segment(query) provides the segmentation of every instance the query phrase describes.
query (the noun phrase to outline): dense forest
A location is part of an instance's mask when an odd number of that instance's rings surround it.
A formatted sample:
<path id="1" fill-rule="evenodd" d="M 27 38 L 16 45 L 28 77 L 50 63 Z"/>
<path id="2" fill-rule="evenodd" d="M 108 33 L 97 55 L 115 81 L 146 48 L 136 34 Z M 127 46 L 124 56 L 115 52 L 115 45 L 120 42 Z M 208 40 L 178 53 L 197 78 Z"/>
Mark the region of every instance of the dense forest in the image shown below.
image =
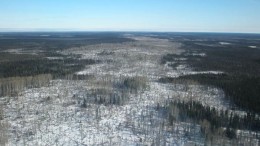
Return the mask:
<path id="1" fill-rule="evenodd" d="M 221 74 L 217 75 L 213 74 L 200 74 L 196 75 L 188 75 L 182 76 L 178 78 L 161 78 L 160 81 L 166 83 L 166 82 L 175 83 L 185 82 L 192 81 L 196 81 L 202 84 L 211 86 L 215 86 L 222 89 L 225 93 L 227 98 L 232 101 L 239 107 L 244 109 L 248 111 L 254 111 L 254 112 L 259 114 L 260 112 L 260 107 L 258 106 L 260 103 L 260 77 L 237 76 L 232 76 L 228 74 Z"/>
<path id="2" fill-rule="evenodd" d="M 63 32 L 59 33 L 53 32 L 36 32 L 28 33 L 30 32 L 25 33 L 13 32 L 5 32 L 7 33 L 2 32 L 0 38 L 0 51 L 4 50 L 16 48 L 20 48 L 30 50 L 32 51 L 37 49 L 38 50 L 42 50 L 47 51 L 49 52 L 62 50 L 67 49 L 73 47 L 78 47 L 86 45 L 91 45 L 105 43 L 116 43 L 132 41 L 134 40 L 122 37 L 123 33 L 115 33 L 111 32 L 106 33 L 94 32 Z"/>
<path id="3" fill-rule="evenodd" d="M 186 102 L 180 101 L 171 101 L 167 106 L 163 107 L 159 105 L 157 106 L 157 110 L 164 110 L 169 124 L 170 125 L 178 121 L 195 123 L 201 125 L 201 132 L 205 137 L 207 141 L 211 141 L 211 143 L 216 144 L 219 142 L 214 142 L 224 138 L 228 138 L 230 140 L 234 140 L 238 143 L 243 143 L 243 135 L 236 130 L 260 131 L 260 119 L 257 115 L 250 113 L 243 115 L 239 115 L 231 111 L 227 110 L 218 110 L 212 107 L 202 105 L 201 103 L 193 101 Z M 255 133 L 255 137 L 258 139 L 260 138 L 259 134 Z"/>
<path id="4" fill-rule="evenodd" d="M 258 105 L 260 104 L 260 61 L 260 49 L 254 48 L 248 48 L 248 42 L 244 40 L 239 40 L 239 44 L 234 40 L 230 40 L 229 39 L 230 43 L 236 42 L 236 44 L 232 44 L 225 46 L 218 44 L 219 40 L 214 40 L 210 42 L 206 41 L 204 44 L 199 41 L 187 41 L 183 42 L 182 48 L 185 49 L 185 52 L 179 55 L 173 54 L 168 54 L 162 57 L 161 63 L 164 64 L 167 62 L 175 62 L 168 65 L 174 68 L 183 63 L 187 63 L 194 71 L 219 71 L 224 73 L 216 74 L 206 74 L 184 75 L 177 78 L 161 78 L 160 81 L 163 82 L 178 82 L 187 80 L 191 81 L 196 81 L 202 84 L 206 84 L 211 86 L 215 86 L 224 90 L 228 98 L 232 100 L 236 105 L 245 110 L 260 114 L 260 109 Z M 198 53 L 203 53 L 206 55 L 201 55 Z M 205 43 L 211 43 L 211 45 L 207 44 Z M 181 58 L 187 58 L 184 60 Z"/>
<path id="5" fill-rule="evenodd" d="M 80 59 L 79 60 L 80 56 L 72 55 L 63 55 L 56 52 L 68 48 L 87 45 L 105 43 L 111 43 L 131 41 L 133 40 L 121 37 L 122 34 L 118 33 L 71 33 L 50 33 L 46 32 L 38 33 L 26 33 L 26 35 L 23 33 L 1 33 L 0 40 L 0 96 L 12 95 L 16 95 L 20 91 L 26 88 L 39 87 L 42 85 L 47 85 L 46 81 L 48 81 L 53 78 L 56 79 L 85 79 L 90 77 L 77 75 L 73 75 L 74 73 L 83 69 L 87 65 L 95 64 L 100 62 L 99 60 L 87 59 Z M 40 83 L 44 82 L 44 84 Z"/>
<path id="6" fill-rule="evenodd" d="M 200 125 L 202 134 L 206 137 L 206 145 L 222 145 L 222 141 L 230 141 L 232 145 L 251 145 L 250 140 L 244 138 L 240 130 L 249 131 L 255 131 L 254 137 L 260 140 L 260 136 L 258 133 L 260 130 L 260 120 L 259 116 L 260 112 L 260 48 L 251 48 L 250 45 L 259 46 L 259 41 L 253 39 L 244 39 L 242 34 L 241 36 L 237 35 L 233 38 L 231 34 L 215 36 L 205 35 L 202 34 L 197 36 L 188 34 L 177 37 L 172 36 L 172 41 L 180 41 L 183 43 L 182 48 L 186 51 L 180 54 L 166 54 L 161 59 L 161 64 L 167 65 L 176 70 L 180 65 L 187 64 L 194 72 L 198 71 L 203 73 L 191 74 L 183 74 L 176 78 L 174 77 L 163 77 L 158 80 L 162 83 L 181 84 L 198 84 L 216 87 L 223 90 L 227 99 L 233 103 L 235 108 L 246 111 L 246 114 L 239 114 L 235 113 L 231 110 L 220 110 L 207 106 L 195 101 L 190 101 L 186 102 L 180 101 L 171 101 L 168 106 L 162 107 L 166 112 L 168 121 L 170 125 L 178 120 L 185 122 L 189 121 Z M 211 73 L 206 71 L 216 71 L 216 73 Z M 208 41 L 200 41 L 205 39 Z"/>
<path id="7" fill-rule="evenodd" d="M 67 75 L 83 69 L 85 65 L 88 65 L 93 64 L 98 62 L 99 61 L 91 60 L 81 60 L 68 58 L 68 59 L 53 60 L 45 59 L 26 60 L 22 61 L 14 62 L 8 62 L 0 63 L 0 77 L 9 77 L 22 76 L 26 76 L 42 74 L 46 74 L 48 73 L 53 74 L 54 77 L 59 77 Z"/>

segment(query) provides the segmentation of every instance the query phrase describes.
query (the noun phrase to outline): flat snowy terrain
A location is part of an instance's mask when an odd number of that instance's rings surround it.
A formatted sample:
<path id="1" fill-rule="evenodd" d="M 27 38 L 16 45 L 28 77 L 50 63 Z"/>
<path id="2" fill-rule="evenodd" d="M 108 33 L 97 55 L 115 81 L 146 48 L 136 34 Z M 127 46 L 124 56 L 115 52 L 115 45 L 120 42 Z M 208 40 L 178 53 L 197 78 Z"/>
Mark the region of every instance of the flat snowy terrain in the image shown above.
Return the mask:
<path id="1" fill-rule="evenodd" d="M 170 62 L 165 65 L 161 64 L 161 59 L 163 55 L 170 54 L 179 54 L 185 52 L 180 49 L 181 44 L 171 42 L 165 39 L 158 39 L 147 37 L 134 37 L 128 36 L 137 41 L 121 43 L 92 45 L 72 48 L 59 52 L 66 55 L 73 54 L 81 55 L 83 59 L 91 59 L 100 60 L 99 64 L 87 65 L 84 70 L 74 73 L 80 75 L 89 75 L 93 77 L 85 80 L 52 80 L 49 85 L 39 88 L 28 89 L 22 92 L 16 97 L 7 97 L 1 98 L 0 102 L 5 103 L 4 112 L 4 118 L 3 122 L 8 123 L 8 145 L 25 145 L 29 146 L 44 145 L 62 145 L 66 146 L 81 145 L 169 145 L 177 146 L 182 145 L 203 145 L 204 138 L 200 132 L 200 126 L 188 123 L 177 122 L 169 129 L 162 126 L 167 123 L 162 111 L 156 109 L 157 105 L 166 105 L 168 100 L 182 100 L 184 101 L 195 100 L 218 109 L 229 109 L 230 103 L 224 99 L 225 95 L 223 91 L 219 89 L 195 84 L 188 85 L 182 84 L 164 84 L 157 81 L 162 77 L 177 77 L 181 75 L 207 73 L 217 74 L 222 73 L 217 71 L 199 72 L 193 71 L 185 62 L 185 57 L 183 63 L 174 69 L 169 66 Z M 127 78 L 139 76 L 147 78 L 148 88 L 128 93 L 129 100 L 121 105 L 110 104 L 108 105 L 91 102 L 87 102 L 84 108 L 82 105 L 86 97 L 95 89 L 106 89 L 116 94 L 122 93 L 113 85 Z M 193 55 L 207 56 L 202 52 Z M 61 59 L 63 58 L 50 58 L 48 59 Z"/>

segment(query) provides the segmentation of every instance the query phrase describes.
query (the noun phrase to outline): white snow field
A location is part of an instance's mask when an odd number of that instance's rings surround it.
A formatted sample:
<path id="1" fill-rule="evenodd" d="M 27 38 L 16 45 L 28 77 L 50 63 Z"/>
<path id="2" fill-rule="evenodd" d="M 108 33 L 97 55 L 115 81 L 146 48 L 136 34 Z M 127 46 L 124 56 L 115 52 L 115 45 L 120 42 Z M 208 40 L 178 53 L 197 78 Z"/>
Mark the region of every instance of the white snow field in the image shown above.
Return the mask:
<path id="1" fill-rule="evenodd" d="M 171 146 L 192 145 L 203 145 L 204 139 L 200 132 L 200 126 L 193 124 L 177 122 L 169 129 L 164 126 L 167 122 L 163 115 L 163 111 L 155 110 L 158 104 L 162 106 L 167 104 L 166 100 L 185 100 L 183 101 L 195 100 L 219 109 L 224 109 L 229 108 L 230 103 L 224 99 L 225 96 L 223 91 L 216 88 L 203 86 L 196 84 L 187 85 L 181 84 L 163 84 L 157 81 L 162 77 L 176 77 L 187 74 L 206 73 L 211 73 L 215 74 L 222 73 L 217 71 L 201 72 L 195 72 L 191 70 L 187 64 L 183 64 L 175 69 L 160 63 L 162 56 L 171 53 L 179 54 L 183 52 L 180 48 L 181 44 L 168 41 L 164 39 L 158 39 L 147 37 L 138 37 L 128 36 L 137 41 L 114 44 L 104 44 L 84 46 L 76 48 L 72 48 L 61 52 L 63 54 L 77 54 L 82 55 L 82 59 L 94 59 L 101 60 L 100 63 L 88 66 L 77 74 L 93 75 L 95 77 L 87 80 L 52 80 L 48 86 L 30 89 L 25 90 L 16 97 L 7 97 L 1 98 L 0 102 L 5 103 L 4 112 L 4 118 L 3 122 L 8 123 L 8 140 L 7 145 L 45 146 L 62 145 L 66 146 L 89 145 L 111 145 L 115 146 L 138 145 L 167 145 Z M 136 93 L 128 93 L 129 101 L 122 105 L 107 105 L 90 102 L 84 108 L 81 106 L 84 98 L 92 89 L 105 88 L 109 90 L 118 91 L 113 85 L 116 82 L 128 77 L 133 77 L 136 76 L 147 77 L 149 87 Z M 200 53 L 201 57 L 207 54 Z"/>

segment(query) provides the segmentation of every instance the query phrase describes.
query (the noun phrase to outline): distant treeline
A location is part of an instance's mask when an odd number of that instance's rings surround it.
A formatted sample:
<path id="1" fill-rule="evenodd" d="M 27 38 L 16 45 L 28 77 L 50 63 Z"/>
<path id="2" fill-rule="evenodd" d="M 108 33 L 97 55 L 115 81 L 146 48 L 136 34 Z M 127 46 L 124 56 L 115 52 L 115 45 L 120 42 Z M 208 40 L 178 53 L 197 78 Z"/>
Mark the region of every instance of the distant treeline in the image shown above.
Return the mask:
<path id="1" fill-rule="evenodd" d="M 187 50 L 187 54 L 190 54 L 198 52 L 202 52 L 206 54 L 205 56 L 186 55 L 187 59 L 187 63 L 195 70 L 203 71 L 214 70 L 218 70 L 234 75 L 260 76 L 259 75 L 260 71 L 260 49 L 254 48 L 250 48 L 246 47 L 243 45 L 235 44 L 237 45 L 219 46 L 220 45 L 212 46 L 201 46 L 190 42 L 185 44 L 183 47 Z M 257 45 L 260 45 L 260 41 L 259 44 Z"/>
<path id="2" fill-rule="evenodd" d="M 91 45 L 105 43 L 120 43 L 124 42 L 135 41 L 134 40 L 127 38 L 124 37 L 122 33 L 109 32 L 105 33 L 93 32 L 67 32 L 69 33 L 63 32 L 60 33 L 56 32 L 21 32 L 19 33 L 1 33 L 0 41 L 0 52 L 2 48 L 4 50 L 8 49 L 21 48 L 32 49 L 30 50 L 36 49 L 40 49 L 46 51 L 53 51 L 66 49 L 74 47 L 78 47 L 87 45 Z"/>

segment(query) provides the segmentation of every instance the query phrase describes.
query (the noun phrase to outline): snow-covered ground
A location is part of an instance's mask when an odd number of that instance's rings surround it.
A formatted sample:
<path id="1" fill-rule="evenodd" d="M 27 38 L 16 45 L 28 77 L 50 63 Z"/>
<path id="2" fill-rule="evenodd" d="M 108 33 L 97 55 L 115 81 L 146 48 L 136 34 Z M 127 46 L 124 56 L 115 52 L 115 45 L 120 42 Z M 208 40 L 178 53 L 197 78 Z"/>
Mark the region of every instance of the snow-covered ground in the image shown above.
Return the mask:
<path id="1" fill-rule="evenodd" d="M 232 43 L 224 42 L 219 42 L 219 44 L 224 45 L 230 45 Z"/>
<path id="2" fill-rule="evenodd" d="M 250 48 L 257 48 L 257 46 L 247 46 Z"/>
<path id="3" fill-rule="evenodd" d="M 87 80 L 52 80 L 48 86 L 39 88 L 28 89 L 23 92 L 17 97 L 5 97 L 0 102 L 5 103 L 4 112 L 4 120 L 9 124 L 8 136 L 9 134 L 8 145 L 66 145 L 70 146 L 77 145 L 162 145 L 186 145 L 191 144 L 203 145 L 203 138 L 200 132 L 200 126 L 187 123 L 175 123 L 171 129 L 167 129 L 161 125 L 168 123 L 161 112 L 156 109 L 157 104 L 165 105 L 167 100 L 194 100 L 199 101 L 206 105 L 221 109 L 229 108 L 230 103 L 224 99 L 224 92 L 216 88 L 203 86 L 196 84 L 189 85 L 177 84 L 164 84 L 157 82 L 160 77 L 176 77 L 187 74 L 206 73 L 211 73 L 215 74 L 222 73 L 217 71 L 199 72 L 194 72 L 185 64 L 174 69 L 166 65 L 161 65 L 161 57 L 169 53 L 181 54 L 184 51 L 179 49 L 180 44 L 171 42 L 167 40 L 147 37 L 136 37 L 130 36 L 137 42 L 130 42 L 114 44 L 104 44 L 85 46 L 69 49 L 60 53 L 65 54 L 78 54 L 82 55 L 82 59 L 94 59 L 101 60 L 101 63 L 90 65 L 76 74 L 94 75 L 95 78 Z M 148 78 L 148 88 L 137 93 L 129 93 L 130 100 L 125 105 L 103 105 L 91 103 L 87 103 L 87 108 L 82 108 L 79 104 L 83 101 L 76 96 L 85 92 L 87 93 L 92 89 L 98 88 L 103 85 L 109 88 L 114 88 L 105 84 L 101 84 L 104 80 L 117 81 L 130 76 L 144 76 Z M 100 53 L 105 50 L 112 53 Z"/>

